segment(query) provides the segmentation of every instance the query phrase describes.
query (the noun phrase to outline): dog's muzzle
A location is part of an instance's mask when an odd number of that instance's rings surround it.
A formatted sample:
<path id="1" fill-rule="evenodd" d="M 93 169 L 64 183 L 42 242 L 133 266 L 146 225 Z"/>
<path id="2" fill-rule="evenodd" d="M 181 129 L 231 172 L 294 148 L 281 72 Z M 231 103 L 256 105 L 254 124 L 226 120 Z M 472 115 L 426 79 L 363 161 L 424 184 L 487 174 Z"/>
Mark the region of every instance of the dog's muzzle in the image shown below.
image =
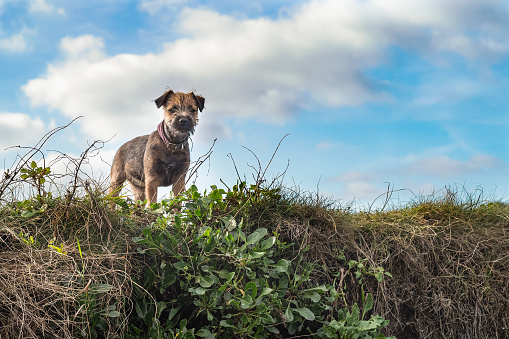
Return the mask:
<path id="1" fill-rule="evenodd" d="M 194 126 L 193 121 L 191 118 L 187 117 L 179 117 L 176 121 L 175 127 L 178 129 L 192 131 Z"/>

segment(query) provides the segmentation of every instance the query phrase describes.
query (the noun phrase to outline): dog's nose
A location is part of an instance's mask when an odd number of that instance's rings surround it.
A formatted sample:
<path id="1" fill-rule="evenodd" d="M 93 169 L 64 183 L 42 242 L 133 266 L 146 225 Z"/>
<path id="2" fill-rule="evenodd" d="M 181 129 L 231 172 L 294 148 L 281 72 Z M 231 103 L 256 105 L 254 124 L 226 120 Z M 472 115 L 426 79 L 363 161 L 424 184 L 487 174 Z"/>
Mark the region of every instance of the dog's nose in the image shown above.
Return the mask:
<path id="1" fill-rule="evenodd" d="M 189 121 L 189 119 L 187 118 L 180 118 L 179 121 L 180 124 L 183 125 L 187 124 Z"/>

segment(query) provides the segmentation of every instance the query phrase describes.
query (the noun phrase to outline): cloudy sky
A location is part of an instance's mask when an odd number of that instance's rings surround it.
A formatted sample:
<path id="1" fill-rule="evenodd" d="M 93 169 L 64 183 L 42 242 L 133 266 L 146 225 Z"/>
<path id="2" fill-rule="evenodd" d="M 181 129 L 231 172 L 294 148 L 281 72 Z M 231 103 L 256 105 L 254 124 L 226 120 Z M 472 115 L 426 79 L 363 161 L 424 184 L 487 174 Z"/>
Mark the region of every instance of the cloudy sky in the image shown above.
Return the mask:
<path id="1" fill-rule="evenodd" d="M 256 155 L 264 168 L 279 142 L 288 133 L 267 173 L 268 179 L 286 170 L 285 182 L 305 190 L 333 196 L 345 202 L 358 201 L 371 202 L 390 187 L 399 191 L 394 198 L 405 192 L 428 194 L 447 185 L 459 185 L 469 190 L 479 188 L 502 199 L 509 195 L 509 5 L 506 1 L 486 0 L 245 0 L 108 0 L 69 1 L 63 0 L 0 0 L 0 152 L 3 168 L 9 168 L 18 150 L 5 148 L 15 145 L 31 146 L 50 129 L 67 124 L 78 115 L 83 117 L 55 136 L 44 150 L 50 154 L 56 150 L 77 156 L 96 140 L 108 140 L 93 168 L 98 175 L 107 175 L 115 150 L 128 139 L 154 131 L 163 114 L 152 102 L 168 88 L 178 91 L 194 91 L 207 99 L 193 142 L 192 160 L 207 152 L 217 137 L 211 158 L 199 169 L 197 183 L 203 189 L 222 180 L 232 185 L 237 178 L 233 159 L 241 176 L 251 179 L 252 168 L 258 166 Z"/>

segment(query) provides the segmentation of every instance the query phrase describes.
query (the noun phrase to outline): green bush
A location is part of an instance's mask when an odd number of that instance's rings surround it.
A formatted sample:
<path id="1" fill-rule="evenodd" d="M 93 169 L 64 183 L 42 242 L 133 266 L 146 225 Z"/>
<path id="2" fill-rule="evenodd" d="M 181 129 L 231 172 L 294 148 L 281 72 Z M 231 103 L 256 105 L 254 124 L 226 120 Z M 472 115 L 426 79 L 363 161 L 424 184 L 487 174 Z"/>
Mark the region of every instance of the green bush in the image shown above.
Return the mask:
<path id="1" fill-rule="evenodd" d="M 371 294 L 367 294 L 361 314 L 358 306 L 339 308 L 343 287 L 327 285 L 313 286 L 312 277 L 315 268 L 313 264 L 302 260 L 305 249 L 290 254 L 292 246 L 281 241 L 277 233 L 270 233 L 265 227 L 256 229 L 239 217 L 241 209 L 255 199 L 277 195 L 277 190 L 263 190 L 256 186 L 246 187 L 245 183 L 240 183 L 227 192 L 214 186 L 209 194 L 200 194 L 195 185 L 181 197 L 151 205 L 153 211 L 162 214 L 157 220 L 143 230 L 142 236 L 134 238 L 144 262 L 151 264 L 138 282 L 139 287 L 135 298 L 135 314 L 131 316 L 131 337 L 160 338 L 259 338 L 307 335 L 323 338 L 386 338 L 380 331 L 389 321 L 374 315 L 368 320 L 363 320 L 374 304 Z"/>

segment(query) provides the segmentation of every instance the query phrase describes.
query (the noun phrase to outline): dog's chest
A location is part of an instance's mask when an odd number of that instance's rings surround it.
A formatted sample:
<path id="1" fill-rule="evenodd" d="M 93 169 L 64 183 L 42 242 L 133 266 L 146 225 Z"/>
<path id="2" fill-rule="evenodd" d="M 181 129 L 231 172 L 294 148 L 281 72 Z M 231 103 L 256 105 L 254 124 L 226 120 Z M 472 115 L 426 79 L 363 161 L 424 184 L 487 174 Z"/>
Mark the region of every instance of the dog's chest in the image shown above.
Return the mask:
<path id="1" fill-rule="evenodd" d="M 159 169 L 162 175 L 163 180 L 165 185 L 170 185 L 176 182 L 182 173 L 186 173 L 189 162 L 189 158 L 184 155 L 186 154 L 173 154 L 167 156 L 164 160 Z"/>

